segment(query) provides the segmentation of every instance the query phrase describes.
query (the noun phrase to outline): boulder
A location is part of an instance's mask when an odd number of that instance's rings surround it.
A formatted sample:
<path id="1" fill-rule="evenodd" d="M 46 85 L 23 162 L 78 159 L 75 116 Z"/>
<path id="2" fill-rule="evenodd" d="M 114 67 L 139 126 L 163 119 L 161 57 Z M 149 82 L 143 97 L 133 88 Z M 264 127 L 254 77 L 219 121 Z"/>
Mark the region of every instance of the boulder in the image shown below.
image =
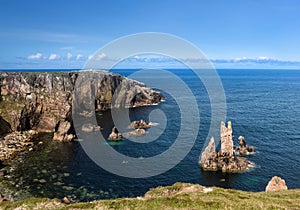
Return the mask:
<path id="1" fill-rule="evenodd" d="M 130 126 L 132 129 L 143 129 L 150 128 L 151 126 L 151 124 L 142 119 L 138 121 L 133 121 Z"/>
<path id="2" fill-rule="evenodd" d="M 113 127 L 111 134 L 109 135 L 109 139 L 112 141 L 121 141 L 123 137 L 121 133 L 119 133 L 116 127 Z"/>
<path id="3" fill-rule="evenodd" d="M 274 176 L 269 182 L 267 186 L 266 187 L 265 191 L 268 192 L 270 192 L 282 190 L 286 190 L 288 189 L 286 185 L 285 180 L 277 176 Z"/>
<path id="4" fill-rule="evenodd" d="M 82 131 L 86 132 L 90 132 L 99 131 L 100 130 L 100 126 L 91 124 L 92 123 L 87 123 L 82 126 Z"/>
<path id="5" fill-rule="evenodd" d="M 133 136 L 142 136 L 146 134 L 146 133 L 145 129 L 141 129 L 143 128 L 139 129 L 135 129 L 134 131 L 128 132 L 128 135 Z"/>
<path id="6" fill-rule="evenodd" d="M 243 136 L 239 136 L 238 140 L 239 146 L 236 147 L 235 152 L 243 156 L 245 156 L 250 153 L 253 153 L 254 151 L 254 147 L 252 146 L 247 146 L 245 139 Z"/>
<path id="7" fill-rule="evenodd" d="M 68 121 L 60 120 L 57 127 L 55 130 L 54 137 L 53 135 L 53 140 L 58 141 L 72 141 L 75 137 L 75 135 L 71 133 L 71 123 Z"/>

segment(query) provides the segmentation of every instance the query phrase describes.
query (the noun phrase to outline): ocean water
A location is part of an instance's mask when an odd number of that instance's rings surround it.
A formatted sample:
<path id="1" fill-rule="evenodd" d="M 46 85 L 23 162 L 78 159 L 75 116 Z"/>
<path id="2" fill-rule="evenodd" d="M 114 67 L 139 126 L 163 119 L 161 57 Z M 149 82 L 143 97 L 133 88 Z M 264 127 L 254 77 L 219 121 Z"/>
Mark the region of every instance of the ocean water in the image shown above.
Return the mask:
<path id="1" fill-rule="evenodd" d="M 285 179 L 288 188 L 300 188 L 300 86 L 300 71 L 294 70 L 218 70 L 226 94 L 227 110 L 227 119 L 232 121 L 234 138 L 235 142 L 240 134 L 246 137 L 247 144 L 255 147 L 255 154 L 248 156 L 249 160 L 255 163 L 255 167 L 243 173 L 231 174 L 219 172 L 203 172 L 198 164 L 199 156 L 204 145 L 204 141 L 208 133 L 211 112 L 208 95 L 200 80 L 191 71 L 178 69 L 169 71 L 180 77 L 188 86 L 197 99 L 201 118 L 198 136 L 193 147 L 186 157 L 173 168 L 162 174 L 148 178 L 128 178 L 119 176 L 106 171 L 97 165 L 86 155 L 79 142 L 69 143 L 62 143 L 50 142 L 51 134 L 42 134 L 37 141 L 44 141 L 43 145 L 37 152 L 27 154 L 22 163 L 16 163 L 11 170 L 10 176 L 2 178 L 2 183 L 9 185 L 18 185 L 22 176 L 22 183 L 16 187 L 20 197 L 32 196 L 61 198 L 65 196 L 69 196 L 76 200 L 84 201 L 98 199 L 108 198 L 141 196 L 151 188 L 169 185 L 179 182 L 196 183 L 207 186 L 215 186 L 250 191 L 263 191 L 271 177 L 276 175 Z M 162 153 L 172 145 L 177 136 L 180 125 L 180 110 L 174 98 L 168 95 L 166 101 L 156 106 L 134 108 L 130 110 L 131 119 L 148 119 L 149 113 L 156 109 L 163 110 L 167 118 L 167 127 L 163 134 L 156 141 L 146 144 L 139 144 L 126 140 L 111 145 L 117 152 L 134 157 L 146 158 Z M 102 128 L 102 134 L 107 138 L 113 126 L 113 121 L 109 110 L 98 114 L 97 119 Z M 129 75 L 135 70 L 113 70 L 125 76 Z M 178 97 L 183 97 L 180 92 L 178 92 Z"/>

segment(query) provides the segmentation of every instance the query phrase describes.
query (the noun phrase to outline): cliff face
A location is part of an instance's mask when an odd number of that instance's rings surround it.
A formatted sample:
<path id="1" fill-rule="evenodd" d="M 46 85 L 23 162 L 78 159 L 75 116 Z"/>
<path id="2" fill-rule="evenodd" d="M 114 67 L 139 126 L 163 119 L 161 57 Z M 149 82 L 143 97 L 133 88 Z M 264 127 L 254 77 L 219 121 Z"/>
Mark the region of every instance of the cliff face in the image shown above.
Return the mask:
<path id="1" fill-rule="evenodd" d="M 3 128 L 0 133 L 6 133 L 10 131 L 23 131 L 32 129 L 41 132 L 53 132 L 57 130 L 62 121 L 72 122 L 71 115 L 74 87 L 79 74 L 75 72 L 69 73 L 55 72 L 57 73 L 0 73 L 0 113 L 1 121 L 5 122 L 5 129 Z M 89 94 L 95 93 L 95 101 L 93 101 L 96 109 L 100 111 L 111 108 L 112 102 L 112 98 L 119 85 L 122 83 L 122 88 L 118 89 L 122 91 L 127 107 L 141 106 L 160 102 L 163 97 L 160 93 L 148 88 L 143 84 L 132 80 L 127 79 L 119 75 L 103 71 L 101 74 L 97 74 L 98 79 L 94 89 L 87 85 L 86 92 L 82 97 L 90 97 Z M 121 101 L 114 103 L 116 107 L 121 105 Z M 82 74 L 88 74 L 87 71 Z"/>

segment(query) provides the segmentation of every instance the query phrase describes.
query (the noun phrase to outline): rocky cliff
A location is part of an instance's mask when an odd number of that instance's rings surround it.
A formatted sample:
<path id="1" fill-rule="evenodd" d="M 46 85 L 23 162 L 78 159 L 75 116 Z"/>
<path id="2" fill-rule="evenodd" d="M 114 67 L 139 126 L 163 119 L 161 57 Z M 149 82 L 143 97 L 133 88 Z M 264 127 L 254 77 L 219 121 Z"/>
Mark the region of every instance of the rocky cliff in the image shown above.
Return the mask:
<path id="1" fill-rule="evenodd" d="M 63 132 L 67 139 L 71 139 L 73 131 L 71 126 L 72 122 L 72 108 L 74 88 L 79 75 L 79 72 L 64 73 L 62 72 L 57 72 L 53 73 L 0 73 L 0 131 L 0 137 L 12 131 L 18 131 L 35 130 L 39 132 L 54 132 L 56 131 Z M 100 111 L 108 109 L 112 106 L 121 106 L 121 102 L 124 102 L 127 107 L 141 106 L 160 102 L 164 97 L 158 92 L 146 87 L 143 83 L 128 79 L 120 75 L 103 71 L 87 71 L 80 74 L 92 74 L 97 75 L 96 85 L 92 86 L 88 86 L 92 84 L 82 83 L 87 85 L 86 94 L 82 95 L 82 100 L 87 99 L 83 97 L 90 97 L 89 94 L 95 94 L 95 101 L 93 101 L 95 108 Z M 125 101 L 117 101 L 112 105 L 112 99 L 116 90 L 122 90 L 117 93 L 125 97 L 117 97 L 125 99 Z M 65 128 L 68 128 L 67 134 L 62 131 Z M 58 139 L 64 140 L 64 137 L 58 137 Z M 80 76 L 81 79 L 85 77 Z M 121 88 L 117 88 L 121 85 Z"/>

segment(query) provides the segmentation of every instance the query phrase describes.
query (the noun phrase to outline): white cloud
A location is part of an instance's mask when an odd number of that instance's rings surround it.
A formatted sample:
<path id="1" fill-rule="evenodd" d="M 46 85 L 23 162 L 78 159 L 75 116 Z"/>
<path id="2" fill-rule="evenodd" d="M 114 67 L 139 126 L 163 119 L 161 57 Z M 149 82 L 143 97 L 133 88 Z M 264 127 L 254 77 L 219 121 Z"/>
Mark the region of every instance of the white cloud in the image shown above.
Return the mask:
<path id="1" fill-rule="evenodd" d="M 83 58 L 83 55 L 79 54 L 77 54 L 76 59 L 77 60 L 81 60 L 79 59 Z"/>
<path id="2" fill-rule="evenodd" d="M 244 56 L 244 57 L 239 58 L 235 58 L 234 61 L 237 62 L 248 60 L 248 58 Z"/>
<path id="3" fill-rule="evenodd" d="M 99 53 L 101 54 L 92 55 L 88 56 L 88 59 L 91 60 L 92 59 L 97 61 L 107 57 L 105 53 Z"/>
<path id="4" fill-rule="evenodd" d="M 259 55 L 258 60 L 270 60 L 270 58 L 265 56 L 260 56 Z"/>
<path id="5" fill-rule="evenodd" d="M 32 60 L 37 60 L 42 58 L 42 54 L 41 53 L 37 53 L 33 55 L 29 55 L 27 58 L 27 59 Z"/>
<path id="6" fill-rule="evenodd" d="M 71 53 L 67 53 L 67 58 L 68 60 L 72 58 L 72 54 Z"/>
<path id="7" fill-rule="evenodd" d="M 53 54 L 50 55 L 48 59 L 51 60 L 55 60 L 59 58 L 59 55 L 53 53 Z"/>
<path id="8" fill-rule="evenodd" d="M 97 58 L 100 60 L 106 57 L 106 54 L 102 53 L 101 52 L 98 56 L 97 54 Z"/>

